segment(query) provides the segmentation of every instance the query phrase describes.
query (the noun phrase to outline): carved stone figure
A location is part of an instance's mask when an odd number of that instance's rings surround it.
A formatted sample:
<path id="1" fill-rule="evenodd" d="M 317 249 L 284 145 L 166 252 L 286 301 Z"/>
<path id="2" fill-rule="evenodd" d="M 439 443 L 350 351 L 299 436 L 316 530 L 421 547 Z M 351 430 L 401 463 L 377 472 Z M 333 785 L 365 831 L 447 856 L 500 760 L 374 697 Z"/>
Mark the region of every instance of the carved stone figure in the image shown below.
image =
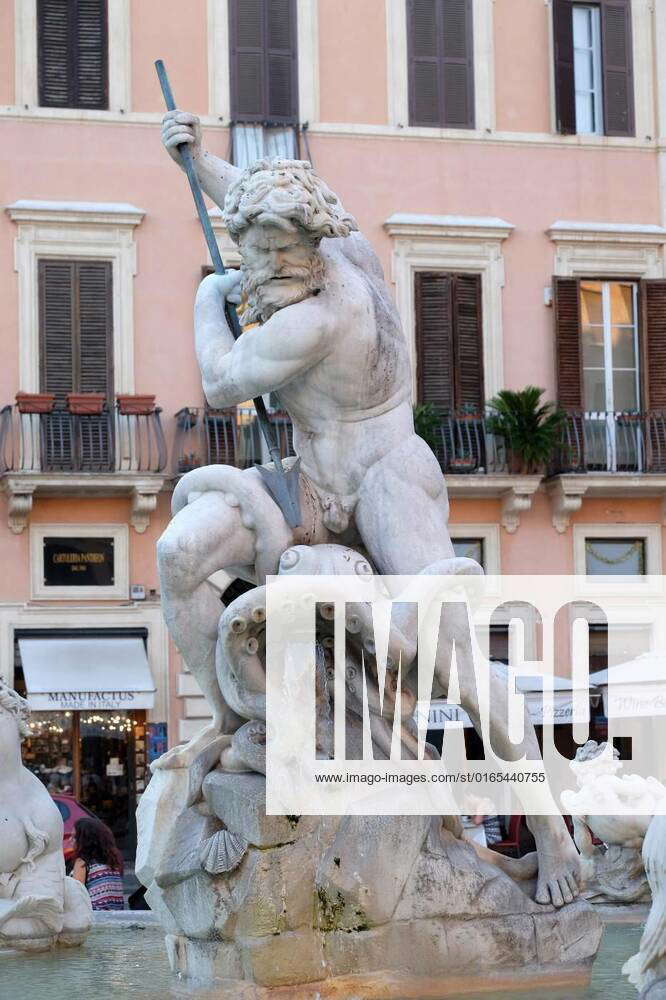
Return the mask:
<path id="1" fill-rule="evenodd" d="M 212 707 L 213 723 L 186 747 L 173 750 L 158 763 L 158 769 L 190 766 L 220 734 L 231 735 L 243 724 L 218 683 L 226 668 L 215 668 L 220 600 L 207 580 L 221 569 L 261 586 L 287 549 L 303 545 L 347 544 L 363 553 L 381 574 L 450 573 L 455 557 L 448 531 L 448 497 L 442 471 L 432 451 L 413 429 L 409 356 L 398 316 L 377 257 L 337 198 L 305 161 L 260 160 L 243 172 L 202 150 L 198 118 L 175 110 L 164 117 L 163 142 L 178 163 L 178 145 L 188 143 L 203 190 L 222 208 L 229 233 L 241 249 L 242 271 L 203 280 L 195 304 L 196 351 L 209 404 L 224 408 L 275 391 L 292 419 L 294 447 L 301 460 L 301 527 L 292 530 L 263 486 L 258 471 L 218 466 L 194 470 L 182 478 L 173 494 L 173 519 L 158 545 L 163 607 L 170 633 Z M 562 906 L 578 894 L 579 860 L 561 817 L 542 815 L 528 820 L 540 854 L 535 900 Z M 248 301 L 248 319 L 258 322 L 235 342 L 224 316 L 225 299 L 237 303 L 243 293 Z M 504 718 L 491 699 L 497 744 L 512 752 Z M 463 706 L 474 711 L 473 693 L 464 683 L 473 665 L 459 662 Z M 539 754 L 530 716 L 525 717 L 528 753 Z M 438 680 L 446 691 L 448 667 L 442 665 Z M 231 749 L 238 755 L 246 730 Z M 451 621 L 451 641 L 458 626 Z"/>
<path id="2" fill-rule="evenodd" d="M 87 891 L 80 882 L 65 876 L 65 866 L 62 848 L 63 822 L 59 811 L 42 783 L 22 765 L 20 749 L 21 738 L 27 733 L 26 725 L 29 713 L 27 703 L 0 680 L 0 947 L 29 951 L 47 950 L 57 944 L 69 946 L 82 944 L 92 924 L 92 908 Z"/>
<path id="3" fill-rule="evenodd" d="M 652 905 L 641 940 L 639 952 L 625 963 L 622 971 L 640 992 L 641 1000 L 666 1000 L 666 815 L 657 815 L 651 820 L 643 845 L 642 856 L 652 894 Z"/>
<path id="4" fill-rule="evenodd" d="M 563 806 L 573 818 L 575 842 L 581 854 L 585 897 L 600 902 L 633 903 L 650 900 L 650 890 L 641 855 L 644 839 L 654 814 L 663 811 L 666 800 L 666 788 L 654 778 L 646 779 L 638 775 L 618 775 L 623 766 L 618 753 L 607 744 L 590 741 L 578 749 L 575 760 L 570 765 L 575 774 L 579 788 L 577 792 L 565 791 L 562 795 Z M 594 844 L 594 838 L 602 844 Z"/>

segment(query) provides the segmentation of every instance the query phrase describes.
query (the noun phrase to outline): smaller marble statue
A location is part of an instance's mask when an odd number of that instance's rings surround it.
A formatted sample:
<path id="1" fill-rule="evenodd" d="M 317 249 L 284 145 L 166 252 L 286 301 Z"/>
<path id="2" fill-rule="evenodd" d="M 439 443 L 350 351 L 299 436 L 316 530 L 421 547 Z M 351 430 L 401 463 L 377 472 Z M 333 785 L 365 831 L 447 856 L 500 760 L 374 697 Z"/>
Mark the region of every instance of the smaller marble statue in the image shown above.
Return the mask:
<path id="1" fill-rule="evenodd" d="M 666 1000 L 666 816 L 658 815 L 651 820 L 643 845 L 642 857 L 652 893 L 652 907 L 641 939 L 639 952 L 627 961 L 621 971 L 640 992 L 641 1000 Z"/>
<path id="2" fill-rule="evenodd" d="M 579 786 L 576 792 L 567 791 L 562 794 L 563 807 L 573 816 L 575 841 L 581 854 L 585 897 L 599 902 L 632 903 L 650 901 L 650 891 L 641 856 L 641 848 L 653 815 L 661 810 L 660 803 L 666 803 L 666 788 L 654 778 L 646 779 L 638 775 L 618 775 L 623 766 L 618 753 L 607 744 L 590 740 L 577 751 L 575 760 L 571 764 Z M 595 845 L 594 838 L 602 843 Z"/>
<path id="3" fill-rule="evenodd" d="M 48 950 L 56 945 L 75 946 L 82 943 L 92 924 L 92 907 L 85 886 L 66 875 L 62 848 L 63 822 L 58 809 L 42 783 L 22 765 L 20 748 L 21 738 L 27 734 L 28 704 L 0 679 L 0 952 L 6 948 L 24 951 Z"/>

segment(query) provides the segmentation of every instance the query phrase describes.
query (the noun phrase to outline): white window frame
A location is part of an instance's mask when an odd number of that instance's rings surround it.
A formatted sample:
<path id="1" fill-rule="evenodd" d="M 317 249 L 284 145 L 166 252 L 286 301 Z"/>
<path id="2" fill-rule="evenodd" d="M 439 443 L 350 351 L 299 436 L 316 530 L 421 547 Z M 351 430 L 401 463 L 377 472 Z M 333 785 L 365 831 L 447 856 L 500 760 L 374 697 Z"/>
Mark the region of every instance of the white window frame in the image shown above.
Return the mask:
<path id="1" fill-rule="evenodd" d="M 481 276 L 483 360 L 484 368 L 484 391 L 487 399 L 493 396 L 504 386 L 503 375 L 502 291 L 505 282 L 502 244 L 510 235 L 514 227 L 502 219 L 479 217 L 435 216 L 404 213 L 396 213 L 386 220 L 384 227 L 392 241 L 391 278 L 395 286 L 396 303 L 410 351 L 413 380 L 413 395 L 416 399 L 416 349 L 415 274 L 420 271 L 437 271 L 476 274 Z"/>
<path id="2" fill-rule="evenodd" d="M 298 102 L 299 122 L 317 123 L 319 115 L 319 49 L 317 0 L 296 0 L 297 18 Z M 209 113 L 225 124 L 229 122 L 231 113 L 229 46 L 229 0 L 208 0 Z"/>
<path id="3" fill-rule="evenodd" d="M 87 523 L 32 524 L 30 528 L 30 564 L 31 596 L 33 600 L 68 600 L 72 601 L 89 600 L 127 600 L 129 592 L 129 530 L 127 524 L 93 524 Z M 44 581 L 44 556 L 43 545 L 45 537 L 73 537 L 90 538 L 111 537 L 114 543 L 114 584 L 107 586 L 75 586 L 69 587 L 47 586 Z"/>
<path id="4" fill-rule="evenodd" d="M 91 259 L 112 261 L 112 277 L 114 377 L 114 392 L 119 393 L 134 393 L 134 325 L 133 280 L 137 270 L 134 230 L 146 213 L 132 205 L 121 203 L 50 202 L 22 200 L 7 206 L 8 217 L 17 224 L 18 232 L 15 242 L 15 269 L 18 273 L 19 389 L 28 392 L 39 392 L 39 321 L 38 260 L 43 259 Z"/>
<path id="5" fill-rule="evenodd" d="M 130 0 L 107 0 L 108 18 L 108 83 L 109 109 L 53 108 L 39 106 L 38 98 L 37 0 L 15 0 L 15 104 L 24 111 L 39 111 L 40 116 L 58 118 L 101 118 L 126 114 L 131 110 L 131 46 L 130 31 L 131 15 Z"/>
<path id="6" fill-rule="evenodd" d="M 574 573 L 586 579 L 600 581 L 602 577 L 586 577 L 586 557 L 585 544 L 587 539 L 592 537 L 605 539 L 642 538 L 645 542 L 645 554 L 646 576 L 662 575 L 662 545 L 661 528 L 659 524 L 611 523 L 606 522 L 597 524 L 576 524 L 573 528 L 574 562 Z"/>
<path id="7" fill-rule="evenodd" d="M 472 523 L 450 522 L 448 526 L 449 534 L 452 541 L 457 539 L 466 538 L 480 539 L 483 543 L 484 555 L 484 573 L 489 576 L 497 576 L 501 573 L 500 564 L 500 528 L 498 524 L 492 523 Z"/>
<path id="8" fill-rule="evenodd" d="M 171 722 L 170 716 L 169 637 L 159 603 L 141 602 L 133 605 L 97 607 L 67 605 L 42 607 L 7 603 L 0 605 L 0 675 L 10 686 L 14 686 L 14 643 L 16 630 L 27 629 L 145 628 L 147 632 L 147 656 L 156 688 L 154 708 L 147 712 L 148 722 Z M 171 734 L 170 743 L 176 742 Z"/>
<path id="9" fill-rule="evenodd" d="M 494 0 L 473 0 L 473 54 L 474 66 L 475 128 L 470 130 L 433 127 L 431 131 L 437 135 L 446 134 L 459 138 L 467 133 L 481 135 L 495 129 L 494 20 L 493 16 Z M 391 126 L 411 131 L 409 123 L 408 44 L 407 35 L 407 0 L 386 0 L 388 120 Z M 423 127 L 415 127 L 422 133 Z"/>
<path id="10" fill-rule="evenodd" d="M 585 3 L 574 3 L 572 7 L 572 14 L 577 10 L 585 10 L 590 16 L 590 21 L 592 45 L 587 51 L 591 53 L 592 67 L 592 87 L 588 94 L 592 99 L 595 128 L 583 131 L 579 128 L 577 104 L 578 89 L 578 82 L 576 76 L 575 58 L 577 49 L 575 34 L 575 14 L 573 31 L 574 37 L 574 94 L 576 102 L 576 134 L 589 134 L 604 135 L 603 94 L 603 81 L 601 35 L 601 7 Z"/>
<path id="11" fill-rule="evenodd" d="M 606 401 L 611 400 L 614 405 L 604 407 L 606 411 L 617 412 L 619 408 L 615 407 L 613 380 L 614 371 L 628 371 L 632 369 L 620 369 L 615 367 L 613 363 L 611 306 L 610 285 L 620 283 L 611 279 L 604 279 L 598 282 L 602 288 L 602 320 L 604 361 L 603 365 Z M 637 283 L 631 282 L 632 298 L 634 355 L 636 360 L 635 373 L 635 387 L 637 399 L 640 403 L 640 385 L 638 329 L 638 288 Z M 583 371 L 591 366 L 583 365 Z M 594 411 L 588 411 L 588 416 Z"/>

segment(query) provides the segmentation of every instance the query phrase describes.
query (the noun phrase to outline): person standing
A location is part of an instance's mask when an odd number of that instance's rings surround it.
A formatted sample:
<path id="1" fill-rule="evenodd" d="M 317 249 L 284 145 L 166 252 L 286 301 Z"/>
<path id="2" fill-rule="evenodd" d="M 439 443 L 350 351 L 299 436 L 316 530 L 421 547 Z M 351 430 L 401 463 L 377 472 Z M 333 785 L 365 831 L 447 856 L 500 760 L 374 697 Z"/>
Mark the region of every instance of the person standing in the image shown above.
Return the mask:
<path id="1" fill-rule="evenodd" d="M 124 910 L 123 881 L 123 859 L 116 846 L 113 834 L 107 826 L 99 820 L 91 817 L 79 819 L 74 826 L 74 861 L 71 876 L 84 884 L 90 896 L 93 910 Z"/>

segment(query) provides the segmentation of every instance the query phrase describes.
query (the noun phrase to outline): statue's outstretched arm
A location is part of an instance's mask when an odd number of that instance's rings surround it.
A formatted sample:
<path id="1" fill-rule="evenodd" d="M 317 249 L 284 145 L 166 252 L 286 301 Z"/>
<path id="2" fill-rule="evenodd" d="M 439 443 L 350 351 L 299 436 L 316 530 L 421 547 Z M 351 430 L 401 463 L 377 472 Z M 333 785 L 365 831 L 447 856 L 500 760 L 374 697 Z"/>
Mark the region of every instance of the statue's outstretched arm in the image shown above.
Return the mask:
<path id="1" fill-rule="evenodd" d="M 229 407 L 278 389 L 323 359 L 332 346 L 327 313 L 315 296 L 282 309 L 260 326 L 248 329 L 235 342 L 225 319 L 225 297 L 234 302 L 238 301 L 238 286 L 241 276 L 239 272 L 231 272 L 223 276 L 209 274 L 200 285 L 195 304 L 195 332 L 196 348 L 205 395 L 210 405 L 215 408 Z"/>
<path id="2" fill-rule="evenodd" d="M 162 123 L 162 142 L 171 156 L 178 165 L 182 166 L 178 152 L 178 145 L 185 143 L 189 145 L 199 181 L 205 193 L 222 209 L 227 190 L 241 172 L 238 168 L 202 148 L 202 133 L 199 119 L 196 115 L 176 109 L 165 114 Z"/>

